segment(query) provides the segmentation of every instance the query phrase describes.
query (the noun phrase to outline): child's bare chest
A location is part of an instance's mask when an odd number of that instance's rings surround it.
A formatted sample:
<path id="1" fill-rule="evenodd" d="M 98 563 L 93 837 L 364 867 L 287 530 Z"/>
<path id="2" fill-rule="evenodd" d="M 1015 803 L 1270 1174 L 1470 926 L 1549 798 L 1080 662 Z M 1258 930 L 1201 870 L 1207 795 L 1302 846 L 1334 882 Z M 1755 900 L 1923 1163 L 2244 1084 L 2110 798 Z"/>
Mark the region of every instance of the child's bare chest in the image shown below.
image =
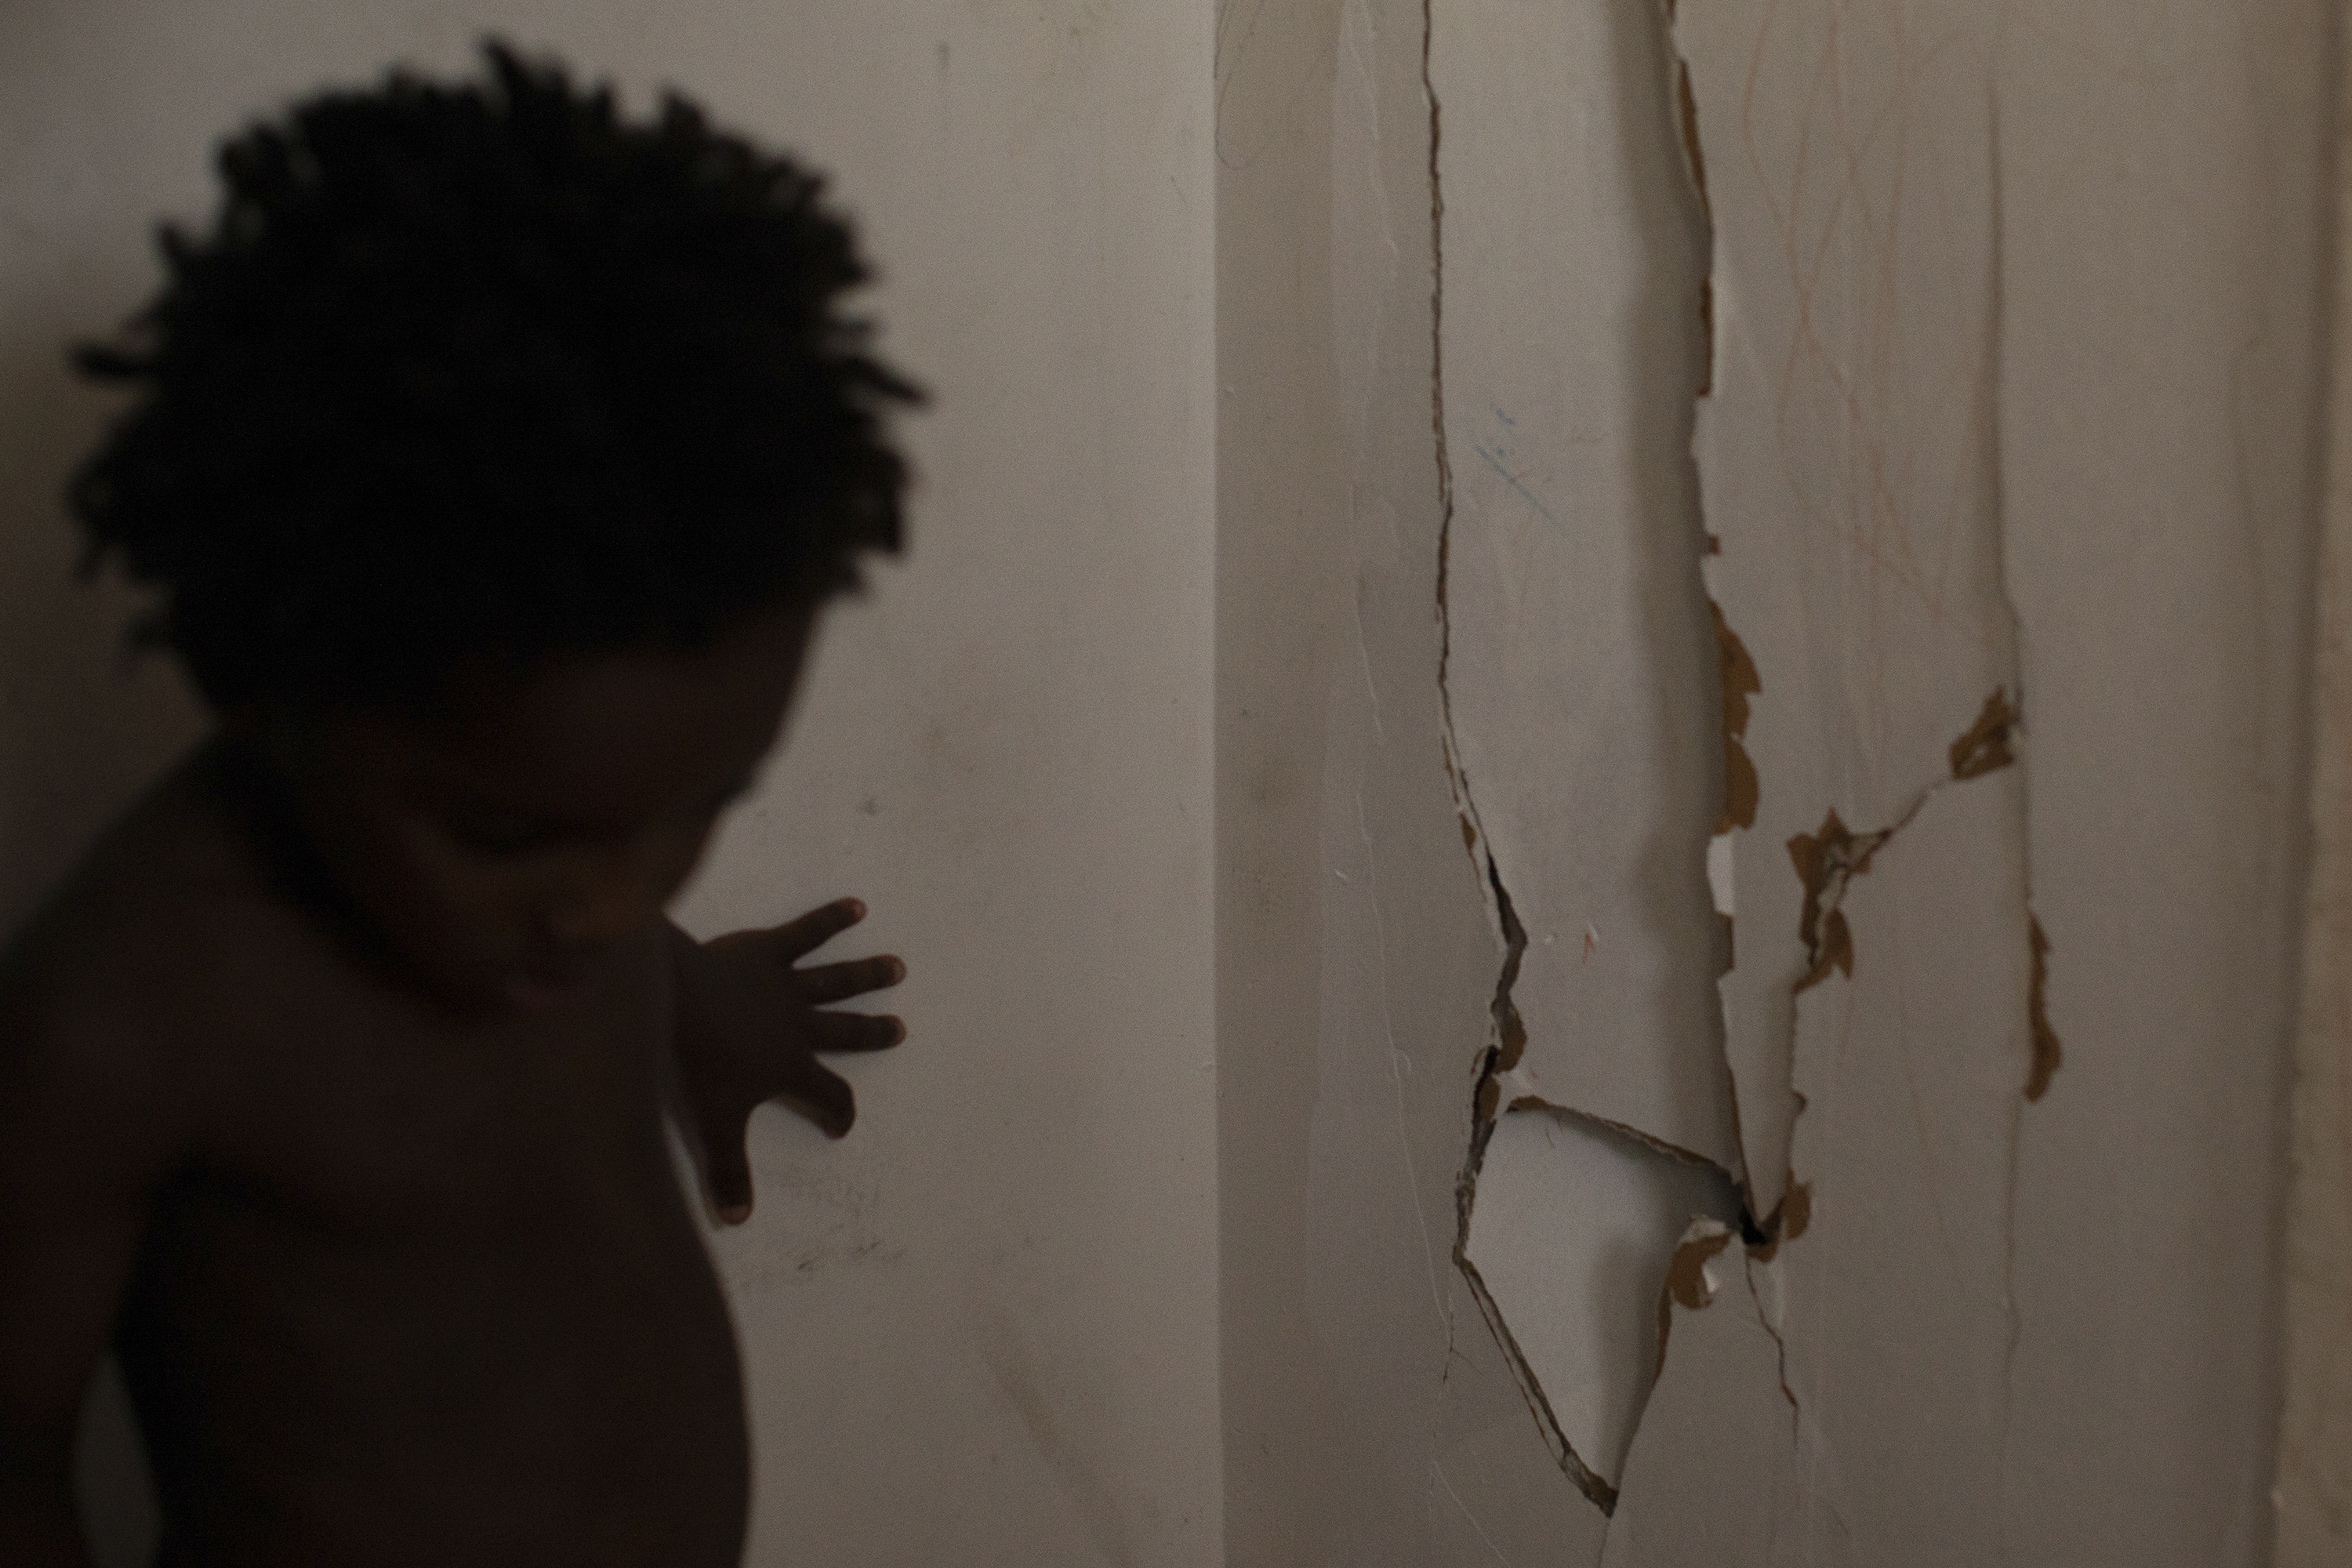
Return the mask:
<path id="1" fill-rule="evenodd" d="M 657 998 L 638 984 L 615 984 L 592 1004 L 506 1031 L 436 1036 L 355 1016 L 349 1038 L 289 1047 L 215 1167 L 193 1171 L 163 1197 L 126 1326 L 126 1360 L 165 1469 L 166 1492 L 193 1537 L 261 1534 L 286 1560 L 731 1563 L 740 1547 L 747 1466 L 737 1360 L 726 1309 L 667 1160 L 653 1068 Z"/>

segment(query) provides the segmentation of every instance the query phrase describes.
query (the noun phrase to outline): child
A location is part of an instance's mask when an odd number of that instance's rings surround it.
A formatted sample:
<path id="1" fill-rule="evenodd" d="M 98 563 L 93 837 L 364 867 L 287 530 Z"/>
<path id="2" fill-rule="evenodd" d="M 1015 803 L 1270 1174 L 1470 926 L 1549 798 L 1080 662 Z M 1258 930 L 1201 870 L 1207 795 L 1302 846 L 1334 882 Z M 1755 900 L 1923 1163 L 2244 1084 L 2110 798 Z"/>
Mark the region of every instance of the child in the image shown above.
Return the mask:
<path id="1" fill-rule="evenodd" d="M 898 1020 L 814 1010 L 897 983 L 896 958 L 793 967 L 864 913 L 853 900 L 698 947 L 661 913 L 780 731 L 821 604 L 853 582 L 859 552 L 898 548 L 904 474 L 883 420 L 916 396 L 834 306 L 866 273 L 812 176 L 719 131 L 675 98 L 647 124 L 493 44 L 485 82 L 447 88 L 396 73 L 374 91 L 322 95 L 225 147 L 226 205 L 203 243 L 164 232 L 170 279 L 123 349 L 86 353 L 86 367 L 144 393 L 72 490 L 91 552 L 161 591 L 147 637 L 173 649 L 217 717 L 216 734 L 133 807 L 0 961 L 0 1563 L 24 1568 L 85 1562 L 68 1490 L 68 1451 L 85 1387 L 110 1339 L 119 1351 L 159 1481 L 166 1563 L 716 1565 L 738 1561 L 749 1492 L 743 1400 L 726 1307 L 667 1155 L 664 1095 L 672 1094 L 721 1216 L 749 1213 L 745 1121 L 757 1103 L 789 1097 L 837 1136 L 853 1119 L 851 1091 L 811 1054 L 894 1045 Z"/>

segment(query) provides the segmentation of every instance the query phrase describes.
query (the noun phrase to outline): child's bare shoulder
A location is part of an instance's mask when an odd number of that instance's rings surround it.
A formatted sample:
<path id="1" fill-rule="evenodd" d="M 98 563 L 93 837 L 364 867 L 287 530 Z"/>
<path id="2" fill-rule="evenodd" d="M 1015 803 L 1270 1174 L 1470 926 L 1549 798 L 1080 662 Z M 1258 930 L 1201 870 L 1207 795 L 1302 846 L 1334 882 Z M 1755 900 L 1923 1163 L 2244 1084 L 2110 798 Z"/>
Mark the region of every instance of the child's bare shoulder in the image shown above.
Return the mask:
<path id="1" fill-rule="evenodd" d="M 236 1069 L 238 1049 L 263 1023 L 267 979 L 293 980 L 318 964 L 318 943 L 224 805 L 200 752 L 157 782 L 90 848 L 24 930 L 0 953 L 0 1058 L 13 1058 L 14 1076 L 104 1078 L 117 1104 L 128 1110 L 147 1088 L 192 1110 Z"/>

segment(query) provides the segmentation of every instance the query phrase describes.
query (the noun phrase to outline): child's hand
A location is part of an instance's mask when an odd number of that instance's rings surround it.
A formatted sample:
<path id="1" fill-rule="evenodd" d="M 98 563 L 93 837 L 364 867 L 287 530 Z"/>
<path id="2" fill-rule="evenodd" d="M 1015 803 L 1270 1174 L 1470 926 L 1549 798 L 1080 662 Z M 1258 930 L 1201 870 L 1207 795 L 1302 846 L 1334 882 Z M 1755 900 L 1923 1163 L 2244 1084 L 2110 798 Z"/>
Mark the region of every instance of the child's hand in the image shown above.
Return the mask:
<path id="1" fill-rule="evenodd" d="M 824 905 L 777 928 L 735 932 L 700 944 L 675 932 L 678 967 L 677 1058 L 685 1094 L 700 1134 L 703 1173 L 713 1206 L 723 1222 L 739 1223 L 751 1212 L 752 1190 L 744 1142 L 751 1110 L 772 1100 L 784 1100 L 834 1137 L 845 1135 L 856 1117 L 851 1085 L 814 1059 L 817 1052 L 875 1050 L 896 1045 L 905 1037 L 904 1025 L 895 1016 L 819 1011 L 821 1007 L 890 987 L 905 978 L 905 964 L 893 955 L 799 967 L 798 961 L 866 916 L 862 901 L 846 899 Z"/>

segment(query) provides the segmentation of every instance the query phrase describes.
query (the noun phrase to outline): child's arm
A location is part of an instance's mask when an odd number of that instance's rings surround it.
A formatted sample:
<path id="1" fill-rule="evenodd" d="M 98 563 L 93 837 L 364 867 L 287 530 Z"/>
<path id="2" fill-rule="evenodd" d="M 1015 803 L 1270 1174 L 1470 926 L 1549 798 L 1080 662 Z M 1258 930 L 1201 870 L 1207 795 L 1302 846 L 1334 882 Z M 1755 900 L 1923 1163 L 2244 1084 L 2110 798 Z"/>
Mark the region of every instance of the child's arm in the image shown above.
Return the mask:
<path id="1" fill-rule="evenodd" d="M 816 1052 L 866 1051 L 891 1047 L 904 1038 L 904 1026 L 894 1016 L 819 1011 L 822 1006 L 886 989 L 905 978 L 905 965 L 892 955 L 801 967 L 798 961 L 865 917 L 865 906 L 854 899 L 829 903 L 778 928 L 736 932 L 698 944 L 672 924 L 667 930 L 676 965 L 677 1019 L 674 1047 L 683 1100 L 700 1142 L 699 1162 L 713 1207 L 730 1224 L 748 1216 L 753 1198 L 744 1139 L 751 1110 L 772 1100 L 787 1100 L 834 1137 L 846 1134 L 856 1117 L 851 1086 L 814 1059 Z"/>
<path id="2" fill-rule="evenodd" d="M 71 1451 L 82 1405 L 134 1263 L 151 1193 L 184 1147 L 192 1085 L 172 1083 L 141 1044 L 142 1034 L 115 1000 L 84 995 L 33 977 L 38 961 L 0 962 L 0 1563 L 29 1568 L 88 1568 L 71 1481 Z"/>

